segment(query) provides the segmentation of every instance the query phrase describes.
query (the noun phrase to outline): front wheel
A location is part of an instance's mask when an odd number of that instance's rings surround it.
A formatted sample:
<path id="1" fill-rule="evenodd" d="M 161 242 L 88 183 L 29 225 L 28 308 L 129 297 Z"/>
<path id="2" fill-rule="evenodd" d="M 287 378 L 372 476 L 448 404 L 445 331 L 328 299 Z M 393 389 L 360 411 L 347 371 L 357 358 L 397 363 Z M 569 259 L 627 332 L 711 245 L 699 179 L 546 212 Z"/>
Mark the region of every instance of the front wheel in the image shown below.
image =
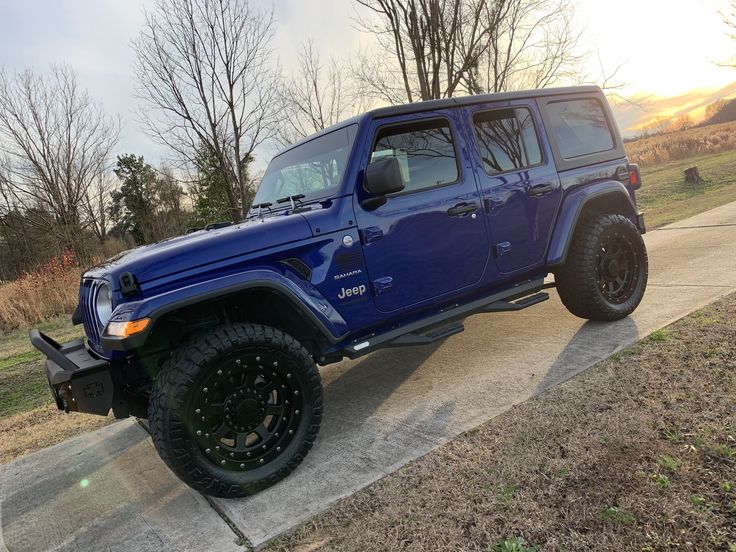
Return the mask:
<path id="1" fill-rule="evenodd" d="M 584 218 L 577 226 L 565 263 L 555 274 L 557 290 L 563 303 L 571 313 L 579 317 L 599 321 L 611 321 L 624 318 L 636 309 L 643 297 L 648 279 L 648 262 L 646 249 L 642 237 L 635 225 L 626 216 L 615 214 Z"/>
<path id="2" fill-rule="evenodd" d="M 216 328 L 176 351 L 163 367 L 155 382 L 149 405 L 149 425 L 155 447 L 163 460 L 185 483 L 204 494 L 223 497 L 237 497 L 251 495 L 275 483 L 286 476 L 298 466 L 311 448 L 319 429 L 322 412 L 322 388 L 318 371 L 309 353 L 292 337 L 276 329 L 256 324 L 235 324 Z"/>

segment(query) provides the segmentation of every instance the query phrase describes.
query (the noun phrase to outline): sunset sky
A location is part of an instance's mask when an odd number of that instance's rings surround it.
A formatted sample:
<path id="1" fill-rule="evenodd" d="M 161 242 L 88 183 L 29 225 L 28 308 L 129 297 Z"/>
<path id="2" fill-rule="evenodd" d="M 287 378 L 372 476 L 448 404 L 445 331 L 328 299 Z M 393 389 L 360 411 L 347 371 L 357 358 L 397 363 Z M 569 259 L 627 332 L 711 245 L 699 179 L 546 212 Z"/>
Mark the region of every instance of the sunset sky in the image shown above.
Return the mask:
<path id="1" fill-rule="evenodd" d="M 584 48 L 591 53 L 588 72 L 599 72 L 599 59 L 608 73 L 623 63 L 615 81 L 627 84 L 620 94 L 636 99 L 646 110 L 624 104 L 617 109 L 620 126 L 625 129 L 641 124 L 664 109 L 670 115 L 708 103 L 721 95 L 736 95 L 736 87 L 723 88 L 736 81 L 736 70 L 716 65 L 736 54 L 736 42 L 729 39 L 718 12 L 729 10 L 729 0 L 618 0 L 614 3 L 595 0 L 577 0 L 576 23 L 584 32 Z M 134 84 L 130 70 L 132 59 L 129 43 L 142 24 L 142 7 L 152 2 L 145 0 L 0 0 L 0 64 L 10 71 L 30 66 L 41 71 L 51 62 L 67 62 L 79 71 L 81 81 L 109 112 L 120 114 L 126 123 L 119 150 L 143 154 L 151 162 L 158 162 L 166 153 L 142 134 L 134 118 L 136 102 L 132 95 Z M 289 72 L 301 43 L 311 37 L 322 53 L 342 56 L 367 43 L 368 37 L 354 29 L 351 20 L 354 3 L 347 0 L 274 0 L 279 27 L 275 47 L 285 69 Z"/>

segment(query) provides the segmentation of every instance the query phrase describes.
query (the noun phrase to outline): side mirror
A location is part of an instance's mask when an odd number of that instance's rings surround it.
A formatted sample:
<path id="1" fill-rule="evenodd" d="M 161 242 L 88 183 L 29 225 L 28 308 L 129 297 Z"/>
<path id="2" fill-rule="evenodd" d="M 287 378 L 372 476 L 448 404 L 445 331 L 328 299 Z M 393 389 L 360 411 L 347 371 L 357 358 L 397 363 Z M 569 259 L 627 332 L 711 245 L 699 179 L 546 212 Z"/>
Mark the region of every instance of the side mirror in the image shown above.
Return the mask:
<path id="1" fill-rule="evenodd" d="M 403 190 L 405 186 L 399 161 L 396 157 L 387 157 L 370 163 L 366 169 L 365 182 L 364 186 L 367 191 L 374 195 L 383 196 Z"/>

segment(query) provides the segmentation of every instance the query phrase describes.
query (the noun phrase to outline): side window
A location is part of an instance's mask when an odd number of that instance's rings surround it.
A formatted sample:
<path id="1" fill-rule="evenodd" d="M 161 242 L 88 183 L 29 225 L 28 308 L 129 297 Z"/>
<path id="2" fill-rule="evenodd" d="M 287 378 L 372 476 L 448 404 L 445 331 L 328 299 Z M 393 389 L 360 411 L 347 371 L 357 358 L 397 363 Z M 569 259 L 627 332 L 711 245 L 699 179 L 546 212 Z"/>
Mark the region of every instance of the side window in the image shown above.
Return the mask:
<path id="1" fill-rule="evenodd" d="M 389 156 L 395 157 L 399 160 L 405 184 L 405 191 L 415 191 L 449 184 L 458 181 L 459 172 L 451 129 L 448 122 L 440 119 L 408 125 L 393 126 L 380 129 L 371 156 L 371 162 Z"/>
<path id="2" fill-rule="evenodd" d="M 547 111 L 559 152 L 566 159 L 612 150 L 614 146 L 614 141 L 606 117 L 598 100 L 592 99 L 583 99 L 560 101 L 547 104 Z"/>
<path id="3" fill-rule="evenodd" d="M 542 163 L 542 156 L 531 112 L 523 107 L 514 109 L 496 110 L 474 113 L 473 120 L 478 148 L 486 172 L 491 175 L 536 165 Z"/>

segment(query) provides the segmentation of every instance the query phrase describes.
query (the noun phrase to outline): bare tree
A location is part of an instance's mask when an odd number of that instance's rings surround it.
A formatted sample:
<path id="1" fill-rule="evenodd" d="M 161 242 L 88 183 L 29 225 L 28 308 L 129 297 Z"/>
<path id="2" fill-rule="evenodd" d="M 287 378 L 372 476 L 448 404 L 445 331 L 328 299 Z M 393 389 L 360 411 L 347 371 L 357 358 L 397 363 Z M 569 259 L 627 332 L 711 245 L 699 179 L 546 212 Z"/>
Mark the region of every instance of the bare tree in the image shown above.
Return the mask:
<path id="1" fill-rule="evenodd" d="M 382 50 L 391 52 L 393 60 L 365 52 L 360 56 L 356 69 L 357 76 L 377 98 L 392 103 L 450 97 L 459 93 L 495 92 L 514 89 L 546 87 L 572 77 L 583 56 L 576 52 L 580 34 L 571 23 L 572 7 L 568 0 L 354 0 L 361 6 L 372 12 L 371 17 L 359 16 L 357 22 L 360 29 L 374 34 Z"/>
<path id="2" fill-rule="evenodd" d="M 729 38 L 736 41 L 736 0 L 731 0 L 728 12 L 720 11 L 719 14 L 726 28 L 726 33 Z M 731 67 L 736 68 L 736 56 L 732 56 L 722 62 L 718 62 L 717 65 L 727 67 Z"/>
<path id="3" fill-rule="evenodd" d="M 468 87 L 471 92 L 498 92 L 511 90 L 543 88 L 569 80 L 574 80 L 584 56 L 577 52 L 581 34 L 572 23 L 573 5 L 567 0 L 506 0 L 505 11 L 491 31 L 489 45 L 482 57 Z"/>
<path id="4" fill-rule="evenodd" d="M 360 110 L 361 100 L 350 87 L 348 75 L 337 58 L 331 57 L 324 65 L 311 40 L 303 44 L 296 71 L 281 86 L 280 103 L 283 115 L 276 138 L 283 145 L 287 145 L 336 123 Z"/>
<path id="5" fill-rule="evenodd" d="M 364 10 L 366 15 L 358 14 L 356 21 L 359 28 L 374 35 L 382 52 L 392 52 L 392 64 L 382 55 L 363 55 L 358 77 L 371 85 L 376 96 L 392 101 L 397 98 L 398 88 L 402 89 L 404 101 L 430 100 L 451 96 L 461 89 L 488 49 L 492 31 L 506 14 L 508 0 L 355 0 Z"/>
<path id="6" fill-rule="evenodd" d="M 135 73 L 139 84 L 138 93 L 145 106 L 141 114 L 144 125 L 156 140 L 170 147 L 188 164 L 194 165 L 198 154 L 204 146 L 216 159 L 228 181 L 228 201 L 234 218 L 245 212 L 250 183 L 246 169 L 257 146 L 273 135 L 278 119 L 276 103 L 278 67 L 274 66 L 270 44 L 273 37 L 275 25 L 272 13 L 254 9 L 247 0 L 157 0 L 152 11 L 147 13 L 144 28 L 133 45 L 136 56 Z"/>
<path id="7" fill-rule="evenodd" d="M 109 207 L 111 197 L 111 193 L 114 187 L 113 177 L 109 170 L 104 170 L 99 172 L 95 180 L 91 184 L 82 198 L 81 209 L 89 222 L 89 226 L 92 231 L 100 243 L 104 242 L 107 236 Z"/>
<path id="8" fill-rule="evenodd" d="M 79 85 L 75 72 L 66 66 L 52 66 L 47 77 L 38 76 L 29 70 L 13 75 L 0 71 L 0 147 L 7 158 L 5 173 L 6 193 L 11 194 L 16 204 L 24 209 L 30 222 L 37 227 L 56 234 L 63 246 L 72 250 L 82 259 L 88 258 L 84 247 L 84 231 L 91 222 L 82 208 L 91 188 L 106 169 L 111 151 L 117 141 L 120 127 L 119 121 L 107 117 L 102 110 Z"/>

